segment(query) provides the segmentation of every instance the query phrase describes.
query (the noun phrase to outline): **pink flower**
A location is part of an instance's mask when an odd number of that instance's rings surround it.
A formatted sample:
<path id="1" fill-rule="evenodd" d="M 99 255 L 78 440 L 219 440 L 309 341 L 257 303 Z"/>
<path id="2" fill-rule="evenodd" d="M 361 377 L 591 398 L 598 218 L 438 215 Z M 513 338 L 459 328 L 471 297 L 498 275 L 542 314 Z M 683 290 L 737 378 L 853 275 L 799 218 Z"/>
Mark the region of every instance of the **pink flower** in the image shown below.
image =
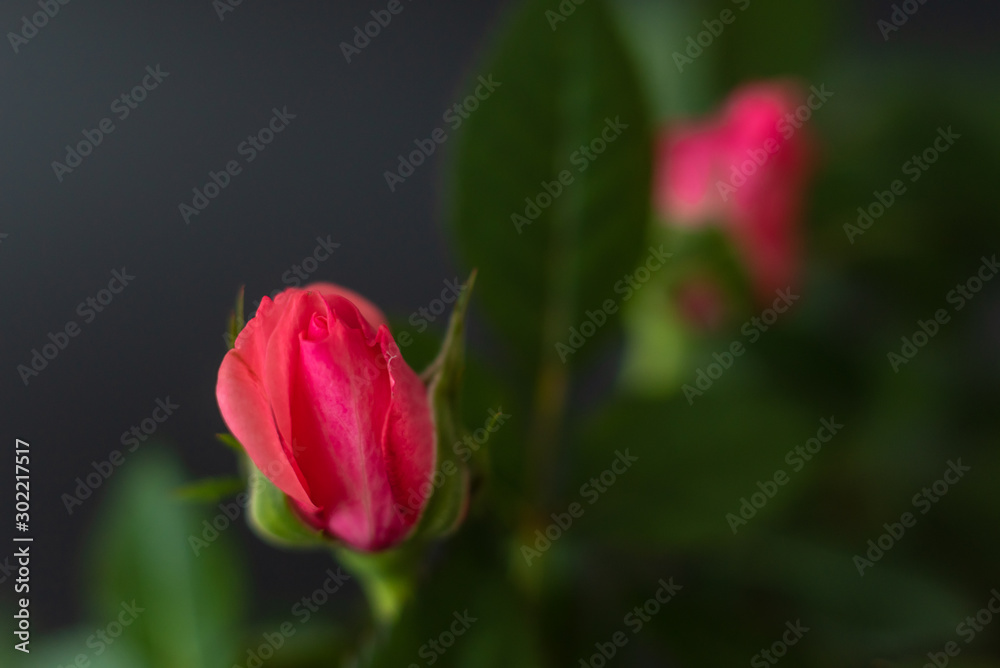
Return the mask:
<path id="1" fill-rule="evenodd" d="M 222 416 L 255 465 L 286 495 L 305 522 L 358 549 L 372 551 L 388 548 L 407 538 L 419 519 L 427 498 L 417 512 L 399 513 L 396 505 L 410 505 L 413 490 L 424 490 L 436 464 L 435 434 L 426 389 L 414 371 L 405 363 L 379 309 L 356 293 L 334 285 L 318 283 L 302 289 L 287 289 L 273 300 L 266 297 L 220 365 L 216 394 Z"/>
<path id="2" fill-rule="evenodd" d="M 800 227 L 805 187 L 811 171 L 811 142 L 795 112 L 805 99 L 795 86 L 783 83 L 752 83 L 733 92 L 720 116 L 699 122 L 679 122 L 668 128 L 659 142 L 655 189 L 656 205 L 663 216 L 676 225 L 692 227 L 710 224 L 720 224 L 733 239 L 746 265 L 759 298 L 766 299 L 777 290 L 796 283 L 801 253 Z"/>

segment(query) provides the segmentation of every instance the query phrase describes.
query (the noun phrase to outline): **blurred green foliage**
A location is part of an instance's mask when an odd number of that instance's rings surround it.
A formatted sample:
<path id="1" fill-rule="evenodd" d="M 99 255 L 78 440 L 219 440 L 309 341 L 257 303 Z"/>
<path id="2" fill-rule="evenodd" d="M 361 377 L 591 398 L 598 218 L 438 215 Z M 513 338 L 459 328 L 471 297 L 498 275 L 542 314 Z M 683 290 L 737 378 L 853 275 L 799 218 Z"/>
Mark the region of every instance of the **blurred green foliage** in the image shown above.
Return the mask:
<path id="1" fill-rule="evenodd" d="M 202 537 L 208 518 L 175 494 L 185 481 L 178 464 L 161 446 L 149 445 L 114 478 L 102 506 L 99 524 L 93 529 L 86 555 L 86 622 L 51 637 L 34 636 L 30 655 L 8 655 L 5 665 L 50 667 L 57 666 L 108 668 L 215 668 L 226 665 L 239 649 L 243 634 L 246 572 L 225 531 L 219 533 L 212 546 L 196 555 L 189 542 L 192 536 Z"/>
<path id="2" fill-rule="evenodd" d="M 553 29 L 545 16 L 551 2 L 534 0 L 516 6 L 482 69 L 503 84 L 466 123 L 460 138 L 449 196 L 451 228 L 465 263 L 480 270 L 479 293 L 488 318 L 516 351 L 512 358 L 516 368 L 532 378 L 539 364 L 553 356 L 553 343 L 566 337 L 585 309 L 594 309 L 613 295 L 612 285 L 636 263 L 641 250 L 649 206 L 648 188 L 651 160 L 648 109 L 618 30 L 603 2 L 583 4 Z M 572 364 L 582 355 L 571 351 L 565 357 Z"/>

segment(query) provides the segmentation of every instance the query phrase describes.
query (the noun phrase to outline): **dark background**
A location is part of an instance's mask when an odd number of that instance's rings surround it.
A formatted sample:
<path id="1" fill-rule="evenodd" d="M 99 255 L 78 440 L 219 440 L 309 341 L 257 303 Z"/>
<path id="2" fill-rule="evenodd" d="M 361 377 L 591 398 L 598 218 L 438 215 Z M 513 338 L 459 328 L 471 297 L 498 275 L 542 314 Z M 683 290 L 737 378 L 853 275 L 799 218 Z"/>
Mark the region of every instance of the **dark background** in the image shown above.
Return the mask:
<path id="1" fill-rule="evenodd" d="M 433 215 L 440 163 L 426 165 L 392 194 L 381 175 L 416 137 L 429 136 L 455 98 L 479 43 L 488 35 L 498 3 L 411 3 L 348 65 L 338 47 L 377 3 L 245 2 L 220 21 L 210 1 L 178 3 L 138 2 L 69 3 L 15 56 L 5 39 L 2 61 L 3 218 L 0 268 L 5 320 L 2 333 L 4 438 L 29 440 L 33 451 L 33 603 L 36 622 L 43 630 L 74 619 L 74 586 L 83 574 L 76 555 L 100 506 L 100 489 L 69 517 L 59 497 L 119 445 L 120 434 L 151 414 L 157 398 L 169 397 L 181 407 L 156 433 L 174 441 L 193 475 L 231 473 L 235 460 L 212 436 L 224 428 L 214 400 L 215 373 L 225 349 L 221 335 L 238 286 L 245 283 L 250 304 L 282 284 L 283 273 L 312 253 L 319 235 L 341 245 L 314 275 L 352 287 L 388 310 L 405 315 L 435 298 L 453 272 Z M 171 73 L 78 167 L 59 184 L 50 164 L 107 115 L 112 99 L 140 82 L 149 64 Z M 302 557 L 272 550 L 246 537 L 270 591 L 313 589 L 308 568 L 288 566 Z M 186 226 L 177 208 L 230 159 L 239 159 L 245 168 L 202 214 Z M 82 333 L 25 388 L 15 369 L 71 319 L 81 323 Z M 77 314 L 77 304 L 107 285 L 111 270 L 125 267 L 137 279 L 87 326 Z M 238 143 L 267 124 L 273 106 L 297 116 L 250 165 L 235 153 Z M 2 20 L 5 29 L 36 5 L 5 2 Z M 285 580 L 301 573 L 302 586 Z"/>
<path id="2" fill-rule="evenodd" d="M 0 141 L 3 148 L 0 232 L 8 235 L 0 244 L 2 433 L 4 449 L 21 437 L 32 447 L 33 599 L 35 629 L 45 631 L 75 620 L 84 570 L 77 555 L 102 505 L 103 486 L 69 517 L 60 498 L 119 445 L 120 434 L 150 415 L 157 398 L 169 397 L 181 407 L 156 433 L 174 443 L 195 476 L 232 472 L 234 459 L 211 435 L 224 428 L 214 400 L 215 373 L 223 354 L 224 321 L 238 287 L 245 282 L 249 302 L 282 285 L 282 274 L 314 251 L 318 235 L 341 245 L 314 275 L 353 288 L 402 318 L 434 299 L 457 272 L 440 228 L 438 204 L 446 155 L 440 153 L 391 194 L 381 174 L 418 138 L 427 137 L 456 99 L 505 3 L 403 0 L 405 9 L 348 65 L 338 45 L 385 2 L 262 2 L 246 0 L 221 21 L 209 0 L 177 3 L 73 0 L 15 55 L 6 40 L 0 47 Z M 933 60 L 935 54 L 986 52 L 995 38 L 998 14 L 996 3 L 929 0 L 915 20 L 892 38 L 895 53 L 917 49 Z M 242 525 L 235 529 L 253 562 L 256 606 L 286 605 L 286 592 L 310 591 L 329 558 L 282 553 L 254 540 Z M 236 146 L 284 106 L 297 118 L 188 226 L 177 207 L 236 155 Z M 77 304 L 106 286 L 111 271 L 125 266 L 137 279 L 25 388 L 16 370 L 76 315 Z M 171 75 L 60 184 L 50 164 L 107 115 L 112 100 L 135 85 L 157 63 Z M 835 50 L 855 52 L 861 59 L 887 55 L 875 25 L 890 3 L 861 3 L 839 14 Z M 0 7 L 0 28 L 6 33 L 39 8 L 33 2 L 6 0 Z M 10 493 L 1 492 L 0 517 L 10 517 Z M 6 581 L 0 597 L 11 596 Z"/>

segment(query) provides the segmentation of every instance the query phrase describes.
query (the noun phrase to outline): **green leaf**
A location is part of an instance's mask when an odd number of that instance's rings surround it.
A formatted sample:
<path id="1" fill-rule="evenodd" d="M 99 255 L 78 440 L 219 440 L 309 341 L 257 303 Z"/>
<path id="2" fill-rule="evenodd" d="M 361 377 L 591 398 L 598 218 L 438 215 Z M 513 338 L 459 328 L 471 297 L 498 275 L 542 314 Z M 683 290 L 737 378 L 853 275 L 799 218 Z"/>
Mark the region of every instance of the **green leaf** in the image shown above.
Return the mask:
<path id="1" fill-rule="evenodd" d="M 128 631 L 124 632 L 110 644 L 106 644 L 95 635 L 99 627 L 102 631 L 112 620 L 88 620 L 78 626 L 52 633 L 41 635 L 36 631 L 32 633 L 29 648 L 29 654 L 13 649 L 13 643 L 0 647 L 0 665 L 16 668 L 40 668 L 89 666 L 93 668 L 152 668 L 159 665 L 150 663 L 130 640 Z M 9 637 L 13 638 L 14 624 L 3 623 Z M 96 653 L 103 646 L 104 650 L 101 654 Z M 77 661 L 82 654 L 85 658 Z"/>
<path id="2" fill-rule="evenodd" d="M 553 29 L 546 14 L 555 5 L 549 0 L 527 0 L 518 5 L 492 55 L 478 72 L 485 78 L 491 76 L 500 85 L 459 128 L 452 182 L 450 218 L 464 262 L 480 270 L 481 298 L 488 314 L 510 343 L 520 369 L 531 376 L 540 360 L 560 361 L 554 345 L 569 338 L 569 329 L 583 321 L 587 310 L 598 310 L 606 299 L 621 300 L 613 286 L 637 266 L 648 219 L 652 144 L 646 108 L 635 71 L 603 0 L 589 0 Z M 535 220 L 525 225 L 513 216 L 526 216 L 526 199 L 540 198 L 545 205 Z M 593 161 L 580 151 L 594 143 Z M 616 325 L 600 327 L 596 336 L 602 337 Z M 579 353 L 568 355 L 567 361 L 579 361 Z"/>
<path id="3" fill-rule="evenodd" d="M 221 530 L 209 546 L 195 554 L 191 541 L 204 539 L 205 516 L 174 498 L 174 492 L 183 482 L 179 466 L 173 457 L 147 446 L 114 480 L 89 550 L 92 593 L 92 620 L 103 627 L 124 617 L 132 620 L 121 634 L 143 659 L 127 663 L 155 668 L 211 668 L 229 664 L 240 648 L 238 627 L 243 607 L 242 563 Z"/>
<path id="4" fill-rule="evenodd" d="M 902 568 L 890 563 L 880 563 L 860 577 L 849 550 L 808 542 L 797 537 L 766 534 L 748 539 L 738 553 L 703 558 L 716 577 L 734 586 L 785 596 L 802 618 L 816 620 L 817 636 L 822 635 L 829 648 L 868 655 L 897 653 L 925 646 L 941 645 L 955 637 L 955 624 L 978 608 L 976 599 L 970 599 L 927 572 Z"/>
<path id="5" fill-rule="evenodd" d="M 343 666 L 345 657 L 353 650 L 359 635 L 356 630 L 317 616 L 309 620 L 308 624 L 298 625 L 293 635 L 285 637 L 284 643 L 271 659 L 263 663 L 262 668 L 326 668 Z M 275 631 L 274 620 L 261 624 L 247 634 L 248 639 L 247 644 L 251 646 L 259 645 L 264 634 L 271 634 Z M 243 668 L 247 663 L 236 663 Z M 244 653 L 244 661 L 248 662 Z"/>
<path id="6" fill-rule="evenodd" d="M 539 649 L 541 631 L 526 612 L 527 607 L 515 591 L 511 583 L 494 578 L 482 585 L 475 601 L 477 609 L 488 611 L 477 616 L 475 625 L 470 628 L 464 642 L 456 647 L 455 666 L 462 668 L 503 668 L 516 665 L 520 668 L 540 668 L 545 665 Z"/>
<path id="7" fill-rule="evenodd" d="M 202 503 L 215 503 L 242 490 L 245 482 L 237 476 L 225 476 L 204 479 L 182 486 L 173 493 L 178 500 Z"/>
<path id="8" fill-rule="evenodd" d="M 223 444 L 239 453 L 244 453 L 244 449 L 237 439 L 228 433 L 221 433 L 216 435 L 217 440 Z"/>
<path id="9" fill-rule="evenodd" d="M 717 79 L 723 79 L 723 85 L 729 87 L 755 78 L 801 76 L 813 83 L 820 84 L 814 80 L 835 33 L 830 28 L 842 6 L 820 0 L 804 0 L 779 7 L 777 3 L 717 0 L 714 7 L 706 7 L 707 15 L 698 17 L 685 27 L 693 37 L 706 28 L 702 21 L 717 19 L 723 9 L 731 9 L 737 18 L 705 51 L 718 50 L 719 63 L 717 71 L 712 73 Z M 677 50 L 681 51 L 687 44 L 677 44 Z"/>
<path id="10" fill-rule="evenodd" d="M 685 63 L 684 49 L 693 25 L 701 26 L 694 32 L 705 28 L 699 23 L 709 15 L 703 3 L 692 3 L 681 0 L 612 0 L 609 5 L 621 19 L 624 34 L 636 58 L 637 68 L 641 73 L 656 119 L 694 115 L 704 112 L 712 102 L 714 62 L 713 53 L 706 53 L 692 63 Z"/>
<path id="11" fill-rule="evenodd" d="M 665 402 L 622 400 L 580 427 L 575 451 L 577 458 L 572 474 L 568 501 L 583 501 L 585 516 L 579 520 L 580 531 L 609 544 L 663 548 L 690 547 L 730 542 L 734 539 L 726 514 L 739 512 L 741 499 L 759 491 L 755 482 L 771 478 L 777 468 L 789 468 L 784 459 L 786 452 L 815 435 L 821 414 L 806 410 L 753 374 L 751 359 L 742 360 L 691 405 L 681 394 Z M 797 475 L 739 534 L 754 532 L 779 518 L 781 510 L 794 502 L 814 468 Z M 598 477 L 614 463 L 618 450 L 639 459 L 594 499 L 595 487 L 580 493 L 581 485 Z M 694 382 L 693 374 L 683 382 Z"/>

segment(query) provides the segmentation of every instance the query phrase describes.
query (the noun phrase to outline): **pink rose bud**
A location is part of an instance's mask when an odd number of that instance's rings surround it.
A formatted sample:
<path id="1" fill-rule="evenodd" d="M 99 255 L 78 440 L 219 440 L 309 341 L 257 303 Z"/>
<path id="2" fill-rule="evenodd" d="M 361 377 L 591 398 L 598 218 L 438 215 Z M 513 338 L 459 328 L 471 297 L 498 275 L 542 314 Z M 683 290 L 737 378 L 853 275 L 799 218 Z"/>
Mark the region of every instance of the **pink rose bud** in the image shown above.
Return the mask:
<path id="1" fill-rule="evenodd" d="M 411 535 L 427 502 L 427 484 L 436 466 L 434 423 L 425 386 L 402 357 L 378 308 L 356 293 L 332 284 L 317 283 L 302 289 L 287 289 L 272 301 L 266 296 L 221 363 L 216 393 L 223 419 L 255 465 L 285 495 L 305 523 L 358 550 L 375 551 L 392 547 Z M 418 500 L 417 512 L 399 513 L 398 507 L 413 507 L 414 491 Z"/>
<path id="2" fill-rule="evenodd" d="M 662 216 L 675 225 L 690 227 L 714 223 L 723 227 L 737 247 L 760 299 L 772 298 L 775 291 L 797 283 L 801 250 L 800 229 L 805 187 L 811 172 L 811 143 L 808 130 L 794 114 L 805 101 L 805 95 L 789 83 L 752 83 L 732 92 L 720 116 L 700 122 L 682 122 L 667 128 L 660 141 L 655 189 L 656 204 Z"/>
<path id="3" fill-rule="evenodd" d="M 704 125 L 678 123 L 666 132 L 659 143 L 656 160 L 658 169 L 655 193 L 657 209 L 678 226 L 693 227 L 702 226 L 723 215 L 722 201 L 713 188 L 713 180 L 716 174 L 719 151 L 719 130 L 711 124 Z"/>

